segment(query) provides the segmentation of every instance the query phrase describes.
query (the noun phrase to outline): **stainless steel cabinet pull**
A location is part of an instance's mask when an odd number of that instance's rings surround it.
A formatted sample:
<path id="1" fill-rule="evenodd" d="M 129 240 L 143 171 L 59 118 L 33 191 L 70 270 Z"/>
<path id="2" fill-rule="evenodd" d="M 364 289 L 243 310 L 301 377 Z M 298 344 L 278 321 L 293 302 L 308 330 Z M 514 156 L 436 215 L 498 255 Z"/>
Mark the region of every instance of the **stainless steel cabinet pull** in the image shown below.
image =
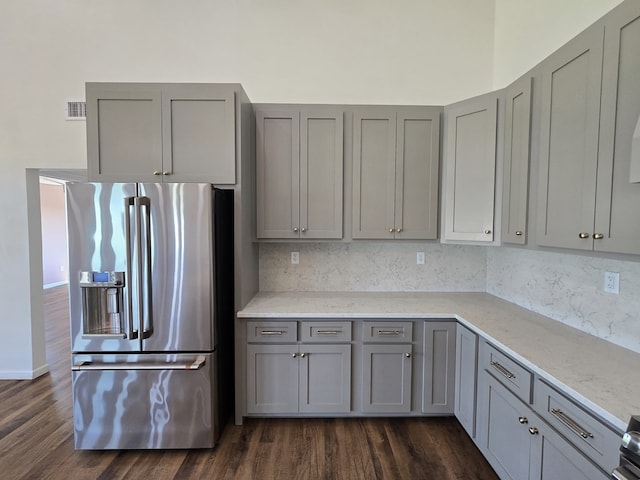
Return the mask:
<path id="1" fill-rule="evenodd" d="M 397 233 L 401 233 L 402 232 L 402 228 L 397 228 L 396 231 Z"/>
<path id="2" fill-rule="evenodd" d="M 523 424 L 527 424 L 528 422 L 528 418 L 523 416 L 520 416 L 518 419 L 519 423 Z"/>
<path id="3" fill-rule="evenodd" d="M 519 230 L 515 232 L 515 235 L 518 236 L 522 236 L 523 234 L 523 232 Z"/>
<path id="4" fill-rule="evenodd" d="M 299 231 L 298 227 L 294 227 L 293 229 L 294 233 L 297 233 Z"/>
<path id="5" fill-rule="evenodd" d="M 300 356 L 301 358 L 305 358 L 307 354 L 308 353 L 301 353 Z"/>
<path id="6" fill-rule="evenodd" d="M 405 357 L 408 358 L 412 357 L 411 356 L 411 353 L 405 353 Z"/>
<path id="7" fill-rule="evenodd" d="M 292 358 L 295 358 L 299 355 L 297 353 L 292 353 Z"/>
<path id="8" fill-rule="evenodd" d="M 484 230 L 484 233 L 487 234 L 487 235 L 492 233 L 493 232 L 489 229 Z"/>
<path id="9" fill-rule="evenodd" d="M 590 236 L 590 234 L 585 232 L 582 232 L 578 234 L 578 235 L 580 239 L 588 239 Z"/>
<path id="10" fill-rule="evenodd" d="M 530 427 L 528 430 L 531 435 L 535 435 L 539 433 L 539 430 L 535 427 Z"/>
<path id="11" fill-rule="evenodd" d="M 283 331 L 279 330 L 263 330 L 259 332 L 261 333 L 259 334 L 267 336 L 270 335 L 282 335 L 283 333 Z"/>
<path id="12" fill-rule="evenodd" d="M 163 171 L 162 174 L 162 175 L 166 176 L 171 175 L 171 172 L 167 171 Z"/>
<path id="13" fill-rule="evenodd" d="M 336 335 L 342 332 L 339 331 L 331 330 L 318 330 L 317 333 L 319 335 Z"/>
<path id="14" fill-rule="evenodd" d="M 605 236 L 601 233 L 594 233 L 593 236 L 593 238 L 597 240 L 605 238 L 603 237 Z"/>
<path id="15" fill-rule="evenodd" d="M 392 229 L 391 227 L 389 230 L 389 233 L 393 233 L 394 231 L 393 227 Z"/>
<path id="16" fill-rule="evenodd" d="M 154 171 L 153 174 L 154 176 L 158 176 L 162 174 L 160 171 Z"/>
<path id="17" fill-rule="evenodd" d="M 302 233 L 305 233 L 306 231 L 306 227 L 302 227 L 301 230 Z"/>
<path id="18" fill-rule="evenodd" d="M 199 356 L 191 362 L 187 363 L 180 362 L 170 363 L 156 362 L 158 363 L 96 363 L 85 361 L 78 362 L 72 366 L 72 370 L 76 371 L 87 370 L 124 370 L 128 371 L 133 370 L 199 370 L 205 365 L 206 361 L 205 356 Z"/>
<path id="19" fill-rule="evenodd" d="M 585 430 L 576 422 L 565 414 L 562 410 L 558 409 L 552 409 L 551 413 L 557 418 L 565 425 L 575 433 L 585 439 L 589 438 L 593 438 L 593 434 Z"/>
<path id="20" fill-rule="evenodd" d="M 495 369 L 504 376 L 510 379 L 516 378 L 516 375 L 511 372 L 506 368 L 496 361 L 491 361 L 490 363 L 493 368 Z"/>
<path id="21" fill-rule="evenodd" d="M 376 334 L 380 336 L 385 335 L 396 335 L 396 336 L 401 334 L 401 331 L 397 330 L 378 330 Z"/>

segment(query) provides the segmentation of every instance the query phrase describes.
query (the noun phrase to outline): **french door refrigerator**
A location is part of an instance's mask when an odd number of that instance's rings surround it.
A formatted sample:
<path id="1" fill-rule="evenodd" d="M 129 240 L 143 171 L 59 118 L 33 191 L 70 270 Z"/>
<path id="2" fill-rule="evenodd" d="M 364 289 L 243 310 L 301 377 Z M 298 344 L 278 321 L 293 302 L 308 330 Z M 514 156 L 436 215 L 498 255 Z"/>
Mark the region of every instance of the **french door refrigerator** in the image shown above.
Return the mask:
<path id="1" fill-rule="evenodd" d="M 233 193 L 204 184 L 157 183 L 69 183 L 66 189 L 68 237 L 74 431 L 75 449 L 156 449 L 213 447 L 219 433 L 218 416 L 219 399 L 231 392 L 221 392 L 217 381 L 219 371 L 233 370 L 232 365 L 217 364 L 233 357 L 228 353 L 221 360 L 217 346 L 232 344 L 232 340 L 220 338 L 233 330 Z"/>

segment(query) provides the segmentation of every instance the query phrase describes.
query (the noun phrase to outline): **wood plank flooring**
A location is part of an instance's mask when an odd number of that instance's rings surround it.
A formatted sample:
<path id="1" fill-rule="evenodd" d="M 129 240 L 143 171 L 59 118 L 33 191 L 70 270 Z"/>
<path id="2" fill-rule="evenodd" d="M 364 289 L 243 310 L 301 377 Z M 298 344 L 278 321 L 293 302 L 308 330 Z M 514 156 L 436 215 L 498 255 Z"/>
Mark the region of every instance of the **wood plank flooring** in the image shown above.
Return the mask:
<path id="1" fill-rule="evenodd" d="M 14 480 L 28 479 L 101 480 L 130 479 L 158 480 L 171 479 L 258 479 L 262 480 L 301 479 L 438 479 L 469 479 L 490 480 L 498 478 L 454 418 L 369 419 L 248 419 L 244 426 L 227 425 L 217 447 L 211 450 L 117 451 L 94 452 L 73 450 L 73 432 L 67 292 L 66 285 L 45 291 L 47 357 L 51 372 L 33 381 L 0 381 L 0 478 Z"/>

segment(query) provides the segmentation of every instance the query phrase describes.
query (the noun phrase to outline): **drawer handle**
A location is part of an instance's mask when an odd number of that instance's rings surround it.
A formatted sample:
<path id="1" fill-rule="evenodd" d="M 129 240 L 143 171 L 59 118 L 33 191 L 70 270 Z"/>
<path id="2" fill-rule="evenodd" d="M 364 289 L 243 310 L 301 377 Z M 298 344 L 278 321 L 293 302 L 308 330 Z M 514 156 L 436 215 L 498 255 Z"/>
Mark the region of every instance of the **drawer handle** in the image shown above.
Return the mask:
<path id="1" fill-rule="evenodd" d="M 341 331 L 329 330 L 318 330 L 317 333 L 319 335 L 337 335 L 341 333 Z"/>
<path id="2" fill-rule="evenodd" d="M 282 335 L 284 332 L 280 330 L 263 330 L 259 332 L 261 333 L 259 334 L 267 336 L 270 335 Z"/>
<path id="3" fill-rule="evenodd" d="M 504 376 L 510 379 L 516 378 L 516 375 L 511 372 L 506 368 L 496 361 L 491 361 L 490 363 L 493 368 L 495 369 Z"/>
<path id="4" fill-rule="evenodd" d="M 571 418 L 565 414 L 562 410 L 558 409 L 552 409 L 551 413 L 557 418 L 565 425 L 575 433 L 585 439 L 589 438 L 593 438 L 593 434 L 589 432 L 584 429 L 576 422 Z"/>
<path id="5" fill-rule="evenodd" d="M 381 336 L 386 335 L 392 335 L 396 336 L 401 334 L 402 332 L 399 330 L 378 330 L 377 333 L 377 335 Z"/>

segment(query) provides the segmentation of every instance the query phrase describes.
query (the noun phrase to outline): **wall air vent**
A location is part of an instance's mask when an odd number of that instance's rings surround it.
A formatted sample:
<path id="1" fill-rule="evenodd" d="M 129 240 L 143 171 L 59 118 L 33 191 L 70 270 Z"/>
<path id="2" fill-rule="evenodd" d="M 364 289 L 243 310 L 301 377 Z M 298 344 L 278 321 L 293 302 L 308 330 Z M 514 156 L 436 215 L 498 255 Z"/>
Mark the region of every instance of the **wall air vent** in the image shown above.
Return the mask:
<path id="1" fill-rule="evenodd" d="M 86 120 L 86 101 L 67 101 L 66 108 L 66 120 Z"/>

